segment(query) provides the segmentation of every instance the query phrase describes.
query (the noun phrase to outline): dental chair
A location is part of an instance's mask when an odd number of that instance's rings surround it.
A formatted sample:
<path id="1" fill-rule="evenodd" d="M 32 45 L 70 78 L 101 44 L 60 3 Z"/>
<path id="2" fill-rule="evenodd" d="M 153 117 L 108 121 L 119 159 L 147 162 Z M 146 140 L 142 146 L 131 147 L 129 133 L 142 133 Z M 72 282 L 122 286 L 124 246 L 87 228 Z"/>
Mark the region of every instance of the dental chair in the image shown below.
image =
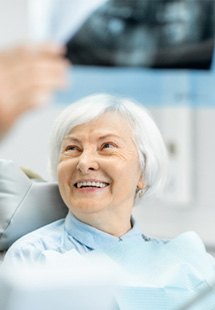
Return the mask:
<path id="1" fill-rule="evenodd" d="M 2 159 L 0 159 L 0 260 L 3 259 L 4 254 L 12 243 L 22 236 L 38 228 L 56 220 L 65 217 L 67 213 L 67 208 L 64 204 L 59 193 L 57 184 L 33 180 L 28 178 L 26 174 L 13 161 Z"/>

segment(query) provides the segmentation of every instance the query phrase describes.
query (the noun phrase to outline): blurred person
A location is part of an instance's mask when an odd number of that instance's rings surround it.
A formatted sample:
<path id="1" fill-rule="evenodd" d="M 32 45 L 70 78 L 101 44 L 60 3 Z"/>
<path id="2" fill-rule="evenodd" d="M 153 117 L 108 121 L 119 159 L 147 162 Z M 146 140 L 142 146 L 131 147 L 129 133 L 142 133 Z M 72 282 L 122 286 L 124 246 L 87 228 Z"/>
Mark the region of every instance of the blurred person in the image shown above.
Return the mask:
<path id="1" fill-rule="evenodd" d="M 29 110 L 45 104 L 49 102 L 50 97 L 54 91 L 64 88 L 67 84 L 66 71 L 68 63 L 63 56 L 65 52 L 63 47 L 54 43 L 43 43 L 36 45 L 22 45 L 0 51 L 0 137 L 4 136 L 14 124 L 19 117 L 25 112 Z"/>
<path id="2" fill-rule="evenodd" d="M 105 262 L 107 258 L 116 263 L 127 276 L 117 293 L 116 298 L 120 309 L 173 309 L 197 294 L 204 288 L 210 288 L 210 278 L 214 273 L 215 261 L 206 251 L 200 238 L 193 232 L 185 232 L 171 240 L 160 240 L 144 235 L 132 213 L 135 205 L 142 207 L 144 196 L 158 192 L 163 186 L 166 180 L 167 156 L 165 145 L 158 128 L 144 107 L 128 99 L 102 94 L 89 96 L 78 101 L 65 109 L 57 119 L 52 132 L 50 162 L 52 173 L 56 177 L 61 195 L 69 211 L 65 219 L 59 220 L 28 234 L 13 244 L 6 254 L 4 264 L 11 266 L 17 266 L 40 262 L 56 266 L 55 261 L 56 256 L 61 266 L 65 268 L 65 262 L 63 258 L 67 258 L 66 268 L 74 267 L 79 256 L 86 259 L 93 256 Z M 213 306 L 215 301 L 213 297 Z"/>

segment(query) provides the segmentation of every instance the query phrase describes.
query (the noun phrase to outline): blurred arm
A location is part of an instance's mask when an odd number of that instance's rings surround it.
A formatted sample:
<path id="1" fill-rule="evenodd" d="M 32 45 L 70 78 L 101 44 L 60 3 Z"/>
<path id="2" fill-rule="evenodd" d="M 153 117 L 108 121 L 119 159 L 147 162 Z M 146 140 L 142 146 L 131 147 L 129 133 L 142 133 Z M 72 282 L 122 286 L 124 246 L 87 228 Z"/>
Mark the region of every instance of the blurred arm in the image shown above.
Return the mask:
<path id="1" fill-rule="evenodd" d="M 67 69 L 69 65 L 63 56 L 64 52 L 65 52 L 63 48 L 53 43 L 45 43 L 40 45 L 30 46 L 21 46 L 5 50 L 0 52 L 0 135 L 5 134 L 10 128 L 21 114 L 28 110 L 47 103 L 53 91 L 60 89 L 65 88 L 67 84 Z"/>

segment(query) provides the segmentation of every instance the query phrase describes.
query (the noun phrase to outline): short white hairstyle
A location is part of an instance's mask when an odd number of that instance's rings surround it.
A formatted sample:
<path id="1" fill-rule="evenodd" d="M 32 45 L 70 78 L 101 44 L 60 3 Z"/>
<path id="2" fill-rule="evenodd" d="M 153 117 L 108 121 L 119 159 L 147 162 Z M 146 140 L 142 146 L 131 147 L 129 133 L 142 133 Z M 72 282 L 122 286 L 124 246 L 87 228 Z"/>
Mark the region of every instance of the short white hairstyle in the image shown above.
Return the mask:
<path id="1" fill-rule="evenodd" d="M 143 105 L 128 98 L 114 96 L 107 94 L 97 94 L 88 96 L 73 103 L 60 113 L 54 124 L 50 141 L 50 148 L 49 167 L 52 175 L 56 180 L 58 163 L 63 141 L 66 135 L 68 135 L 74 127 L 88 122 L 97 118 L 106 112 L 118 113 L 119 115 L 127 120 L 133 132 L 133 138 L 137 148 L 144 182 L 144 188 L 147 193 L 156 193 L 162 189 L 166 183 L 167 171 L 167 151 L 162 137 L 160 131 L 147 110 Z"/>

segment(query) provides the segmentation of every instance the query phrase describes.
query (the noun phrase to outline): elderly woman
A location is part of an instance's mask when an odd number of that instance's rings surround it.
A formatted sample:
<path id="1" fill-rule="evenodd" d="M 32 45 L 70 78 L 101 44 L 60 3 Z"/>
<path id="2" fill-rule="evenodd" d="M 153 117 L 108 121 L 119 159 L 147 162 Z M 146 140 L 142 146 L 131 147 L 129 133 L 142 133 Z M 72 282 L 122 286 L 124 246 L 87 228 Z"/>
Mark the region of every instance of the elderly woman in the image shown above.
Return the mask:
<path id="1" fill-rule="evenodd" d="M 169 309 L 169 304 L 178 304 L 184 298 L 190 296 L 204 287 L 209 286 L 209 279 L 213 272 L 215 264 L 213 258 L 207 254 L 201 241 L 197 235 L 191 232 L 185 233 L 170 241 L 157 240 L 145 236 L 141 231 L 136 221 L 132 216 L 132 211 L 135 204 L 139 204 L 144 196 L 156 191 L 164 185 L 166 177 L 167 156 L 163 140 L 156 125 L 143 106 L 124 98 L 120 98 L 104 94 L 100 94 L 87 97 L 71 105 L 58 117 L 52 133 L 50 166 L 53 173 L 57 179 L 61 195 L 69 211 L 66 218 L 52 223 L 29 234 L 17 241 L 9 250 L 5 259 L 11 262 L 34 262 L 46 258 L 46 252 L 50 255 L 57 252 L 62 254 L 73 249 L 83 256 L 93 252 L 104 253 L 131 274 L 137 276 L 142 286 L 149 288 L 141 296 L 154 304 L 154 309 Z M 161 288 L 166 289 L 160 293 Z M 136 299 L 141 297 L 137 294 Z"/>

